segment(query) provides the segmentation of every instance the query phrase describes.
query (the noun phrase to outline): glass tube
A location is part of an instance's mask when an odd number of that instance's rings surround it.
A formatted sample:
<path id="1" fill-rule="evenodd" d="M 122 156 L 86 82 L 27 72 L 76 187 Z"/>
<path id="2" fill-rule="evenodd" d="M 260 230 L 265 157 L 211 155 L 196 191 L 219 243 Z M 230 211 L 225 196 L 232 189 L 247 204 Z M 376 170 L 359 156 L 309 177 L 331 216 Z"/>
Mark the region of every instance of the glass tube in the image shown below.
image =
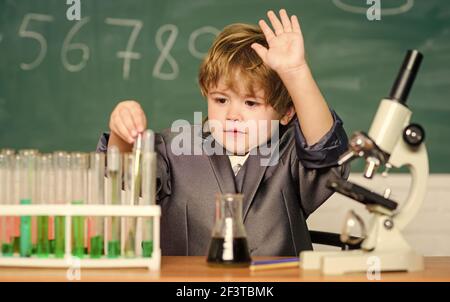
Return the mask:
<path id="1" fill-rule="evenodd" d="M 154 151 L 154 133 L 150 130 L 146 130 L 143 134 L 143 148 L 142 171 L 142 198 L 140 204 L 143 205 L 151 205 L 155 204 L 156 182 L 156 155 Z M 153 219 L 151 218 L 142 218 L 142 241 L 141 245 L 143 257 L 151 257 L 153 250 Z"/>
<path id="2" fill-rule="evenodd" d="M 4 216 L 0 216 L 0 243 L 1 249 L 0 253 L 4 256 L 12 256 L 13 252 L 13 242 L 10 240 L 12 239 L 9 232 L 9 217 Z M 4 205 L 8 204 L 7 191 L 8 185 L 7 176 L 9 168 L 8 163 L 8 157 L 4 154 L 0 154 L 0 205 Z"/>
<path id="3" fill-rule="evenodd" d="M 55 159 L 53 154 L 46 154 L 49 160 L 48 165 L 48 180 L 47 184 L 48 196 L 47 204 L 51 205 L 56 204 L 55 177 Z M 49 251 L 50 255 L 55 253 L 55 233 L 54 229 L 55 223 L 54 216 L 48 216 L 48 231 Z"/>
<path id="4" fill-rule="evenodd" d="M 72 205 L 80 205 L 85 204 L 87 192 L 87 179 L 88 159 L 88 155 L 84 153 L 71 153 L 71 167 L 70 171 L 72 183 L 72 197 L 71 201 Z M 81 216 L 74 216 L 72 220 L 72 254 L 80 258 L 84 257 L 85 251 L 85 219 Z"/>
<path id="5" fill-rule="evenodd" d="M 28 205 L 32 204 L 35 198 L 36 180 L 36 154 L 35 150 L 21 150 L 19 153 L 21 157 L 19 158 L 20 188 L 20 205 Z M 31 216 L 21 216 L 20 221 L 20 253 L 21 257 L 30 257 L 33 251 L 32 230 L 33 232 L 32 225 L 33 224 Z"/>
<path id="6" fill-rule="evenodd" d="M 0 203 L 5 205 L 9 204 L 13 204 L 14 182 L 13 183 L 15 151 L 11 149 L 2 149 L 0 155 Z M 11 216 L 4 216 L 0 217 L 1 221 L 1 231 L 0 235 L 1 249 L 0 253 L 5 257 L 12 256 L 14 252 L 14 223 L 15 217 Z"/>
<path id="7" fill-rule="evenodd" d="M 55 181 L 54 184 L 54 200 L 55 204 L 66 204 L 68 200 L 66 195 L 68 190 L 67 181 L 69 169 L 69 165 L 70 155 L 63 151 L 57 151 L 53 153 L 54 162 L 53 160 Z M 65 217 L 61 216 L 56 216 L 54 219 L 54 253 L 56 258 L 63 258 L 65 253 Z"/>
<path id="8" fill-rule="evenodd" d="M 15 206 L 20 204 L 20 182 L 21 184 L 20 175 L 21 175 L 20 170 L 21 155 L 16 154 L 12 156 L 14 159 L 13 163 L 12 182 L 13 187 L 12 196 L 12 202 Z M 20 253 L 20 224 L 21 216 L 14 216 L 13 231 L 14 240 L 13 243 L 14 253 Z"/>
<path id="9" fill-rule="evenodd" d="M 88 203 L 91 205 L 99 204 L 100 205 L 104 204 L 105 161 L 105 157 L 104 153 L 97 153 L 90 153 L 89 168 Z M 91 258 L 99 258 L 103 255 L 104 247 L 104 217 L 100 216 L 88 217 L 88 234 L 90 241 L 89 251 Z"/>
<path id="10" fill-rule="evenodd" d="M 18 190 L 19 184 L 19 168 L 16 172 L 16 155 L 15 150 L 11 149 L 2 149 L 0 153 L 7 157 L 7 162 L 9 166 L 7 170 L 6 179 L 6 197 L 9 204 L 18 204 L 19 202 Z M 6 219 L 10 222 L 6 224 L 10 227 L 9 228 L 11 238 L 12 248 L 13 250 L 11 254 L 19 252 L 20 240 L 20 217 L 16 216 L 12 216 Z"/>
<path id="11" fill-rule="evenodd" d="M 137 160 L 135 154 L 131 153 L 125 153 L 124 156 L 124 181 L 125 197 L 124 204 L 129 205 L 137 205 L 139 197 L 140 177 L 139 168 L 138 170 L 139 165 L 136 164 Z M 125 257 L 135 257 L 136 253 L 136 223 L 137 221 L 135 217 L 124 217 L 124 237 L 123 248 Z"/>
<path id="12" fill-rule="evenodd" d="M 52 159 L 51 155 L 46 154 L 38 157 L 38 161 L 37 163 L 38 167 L 37 178 L 37 198 L 36 202 L 39 204 L 45 205 L 50 203 L 50 189 L 51 179 Z M 49 221 L 48 216 L 37 216 L 37 256 L 41 258 L 45 258 L 49 256 L 50 252 L 49 231 Z"/>
<path id="13" fill-rule="evenodd" d="M 106 203 L 112 205 L 120 205 L 122 200 L 121 197 L 121 189 L 122 185 L 121 176 L 121 158 L 119 150 L 116 146 L 112 146 L 108 148 L 107 159 L 107 199 Z M 107 245 L 107 254 L 108 258 L 118 258 L 121 254 L 121 246 L 120 242 L 121 234 L 120 232 L 121 228 L 120 217 L 114 216 L 106 218 L 106 238 L 108 242 Z"/>

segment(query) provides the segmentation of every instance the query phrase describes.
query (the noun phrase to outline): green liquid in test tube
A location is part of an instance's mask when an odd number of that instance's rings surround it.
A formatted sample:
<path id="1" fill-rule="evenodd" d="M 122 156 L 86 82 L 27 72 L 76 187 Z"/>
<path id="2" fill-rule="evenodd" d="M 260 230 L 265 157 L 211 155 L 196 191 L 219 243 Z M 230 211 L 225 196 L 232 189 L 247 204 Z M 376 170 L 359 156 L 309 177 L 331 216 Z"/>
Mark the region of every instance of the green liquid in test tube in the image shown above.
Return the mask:
<path id="1" fill-rule="evenodd" d="M 53 153 L 54 176 L 55 178 L 54 180 L 55 188 L 54 192 L 55 204 L 67 204 L 68 200 L 67 197 L 67 193 L 69 190 L 68 182 L 69 178 L 70 156 L 68 153 L 61 151 L 57 151 Z M 61 216 L 54 216 L 54 242 L 53 246 L 54 253 L 56 258 L 63 258 L 65 254 L 65 217 Z"/>
<path id="2" fill-rule="evenodd" d="M 20 150 L 19 164 L 20 182 L 19 187 L 20 193 L 20 205 L 30 205 L 35 196 L 36 182 L 36 160 L 37 152 L 34 150 Z M 31 257 L 33 247 L 32 240 L 32 216 L 21 216 L 20 221 L 20 253 L 21 257 Z"/>
<path id="3" fill-rule="evenodd" d="M 155 204 L 156 184 L 156 155 L 154 151 L 154 133 L 150 130 L 146 130 L 143 134 L 143 143 L 142 166 L 142 194 L 141 205 L 151 205 Z M 142 241 L 141 245 L 143 257 L 151 257 L 153 252 L 153 219 L 150 217 L 144 217 L 142 220 Z"/>
<path id="4" fill-rule="evenodd" d="M 107 204 L 114 205 L 121 205 L 121 158 L 119 150 L 116 146 L 112 146 L 108 148 L 107 159 Z M 107 218 L 107 254 L 108 258 L 118 258 L 121 254 L 121 246 L 120 242 L 121 234 L 121 217 L 113 216 Z"/>
<path id="5" fill-rule="evenodd" d="M 88 202 L 91 206 L 96 204 L 100 205 L 104 204 L 104 193 L 105 161 L 105 157 L 103 153 L 90 153 L 88 178 L 89 176 Z M 95 217 L 90 217 L 89 231 L 88 231 L 90 238 L 90 258 L 100 258 L 104 253 L 104 216 L 97 216 Z"/>
<path id="6" fill-rule="evenodd" d="M 46 154 L 38 157 L 37 189 L 37 203 L 44 205 L 50 203 L 51 181 L 52 157 L 51 155 Z M 41 258 L 47 258 L 50 253 L 49 230 L 49 220 L 48 216 L 38 216 L 37 227 L 37 256 Z"/>
<path id="7" fill-rule="evenodd" d="M 72 205 L 81 205 L 85 203 L 87 192 L 87 180 L 88 158 L 87 154 L 83 153 L 74 153 L 71 155 L 71 159 L 72 197 Z M 85 253 L 85 219 L 81 216 L 74 216 L 72 220 L 72 254 L 80 258 L 83 258 Z"/>
<path id="8" fill-rule="evenodd" d="M 54 220 L 55 235 L 54 244 L 54 253 L 56 258 L 63 258 L 65 254 L 65 217 L 61 216 L 56 216 Z"/>

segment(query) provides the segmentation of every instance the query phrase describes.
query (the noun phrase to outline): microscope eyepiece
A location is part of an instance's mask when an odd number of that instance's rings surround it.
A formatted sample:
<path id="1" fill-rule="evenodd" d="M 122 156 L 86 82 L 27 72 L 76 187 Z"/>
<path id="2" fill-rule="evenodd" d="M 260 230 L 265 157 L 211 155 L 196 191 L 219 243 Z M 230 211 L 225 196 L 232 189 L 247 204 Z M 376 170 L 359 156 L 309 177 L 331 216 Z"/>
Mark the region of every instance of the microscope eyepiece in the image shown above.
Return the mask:
<path id="1" fill-rule="evenodd" d="M 400 102 L 401 104 L 405 104 L 419 68 L 422 60 L 423 56 L 419 51 L 415 50 L 408 50 L 400 70 L 398 74 L 395 82 L 391 90 L 389 98 L 392 100 Z"/>

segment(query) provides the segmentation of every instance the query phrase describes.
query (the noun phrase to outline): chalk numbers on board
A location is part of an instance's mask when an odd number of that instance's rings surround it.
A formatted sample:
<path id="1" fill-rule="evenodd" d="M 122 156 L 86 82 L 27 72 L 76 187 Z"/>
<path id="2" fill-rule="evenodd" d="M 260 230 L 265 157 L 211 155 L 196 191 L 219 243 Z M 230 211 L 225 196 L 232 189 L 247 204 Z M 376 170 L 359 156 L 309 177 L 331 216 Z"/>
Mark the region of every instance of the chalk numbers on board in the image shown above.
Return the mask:
<path id="1" fill-rule="evenodd" d="M 142 21 L 139 20 L 123 19 L 107 18 L 105 21 L 106 24 L 125 27 L 133 27 L 125 50 L 117 52 L 117 57 L 123 59 L 123 79 L 129 79 L 130 71 L 130 60 L 132 59 L 137 60 L 141 58 L 140 53 L 133 52 L 133 48 L 141 29 L 142 29 L 143 25 Z"/>
<path id="2" fill-rule="evenodd" d="M 39 46 L 39 50 L 36 56 L 32 61 L 25 63 L 20 64 L 21 69 L 26 70 L 30 70 L 34 69 L 40 65 L 44 59 L 47 52 L 47 42 L 44 36 L 40 33 L 29 29 L 29 25 L 32 21 L 37 22 L 51 22 L 54 20 L 52 16 L 48 15 L 30 13 L 25 16 L 21 25 L 19 29 L 19 37 L 33 39 L 38 42 Z"/>
<path id="3" fill-rule="evenodd" d="M 90 53 L 89 49 L 87 45 L 82 43 L 73 43 L 71 42 L 76 34 L 85 24 L 89 22 L 89 17 L 83 19 L 78 22 L 75 22 L 73 27 L 69 31 L 67 35 L 64 40 L 61 53 L 61 58 L 63 66 L 70 72 L 77 72 L 82 70 L 86 65 L 89 59 Z M 81 60 L 76 64 L 70 63 L 68 57 L 68 52 L 78 51 L 81 52 Z"/>
<path id="4" fill-rule="evenodd" d="M 160 53 L 156 60 L 152 73 L 153 77 L 163 80 L 174 80 L 180 75 L 179 66 L 175 58 L 171 55 L 171 51 L 176 43 L 179 32 L 178 26 L 172 24 L 164 24 L 156 30 L 155 41 L 156 47 Z M 48 46 L 47 40 L 44 34 L 33 28 L 33 25 L 41 24 L 40 25 L 50 24 L 55 21 L 54 17 L 50 15 L 33 13 L 28 13 L 24 17 L 19 27 L 18 34 L 20 38 L 34 40 L 37 45 L 36 49 L 31 58 L 26 58 L 20 64 L 20 68 L 25 71 L 33 70 L 39 67 L 44 61 L 47 54 Z M 60 54 L 61 62 L 65 70 L 69 72 L 79 72 L 85 68 L 89 62 L 91 55 L 89 47 L 87 44 L 80 42 L 75 42 L 77 34 L 85 27 L 89 27 L 90 17 L 85 17 L 79 21 L 75 21 L 63 40 Z M 133 19 L 113 18 L 109 17 L 104 20 L 104 24 L 114 27 L 128 28 L 130 32 L 127 43 L 122 50 L 117 50 L 116 57 L 123 61 L 122 68 L 122 78 L 126 80 L 130 79 L 131 75 L 132 60 L 141 60 L 142 54 L 133 50 L 144 25 L 141 20 Z M 194 58 L 200 59 L 206 54 L 197 49 L 196 42 L 199 37 L 205 35 L 215 37 L 220 31 L 212 26 L 203 26 L 193 31 L 190 35 L 186 47 L 189 52 Z M 163 66 L 169 66 L 169 71 L 163 71 Z M 0 33 L 0 44 L 3 36 Z"/>

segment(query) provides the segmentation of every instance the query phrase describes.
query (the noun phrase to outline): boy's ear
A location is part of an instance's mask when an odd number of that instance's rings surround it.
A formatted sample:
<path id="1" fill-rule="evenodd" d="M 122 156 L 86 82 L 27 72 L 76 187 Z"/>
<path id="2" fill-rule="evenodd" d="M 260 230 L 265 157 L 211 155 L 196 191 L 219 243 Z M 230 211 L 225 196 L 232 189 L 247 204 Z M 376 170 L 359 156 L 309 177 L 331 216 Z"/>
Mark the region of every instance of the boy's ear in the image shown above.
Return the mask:
<path id="1" fill-rule="evenodd" d="M 291 121 L 295 114 L 296 113 L 295 110 L 294 106 L 291 105 L 283 116 L 281 117 L 280 122 L 282 125 L 286 125 Z"/>

